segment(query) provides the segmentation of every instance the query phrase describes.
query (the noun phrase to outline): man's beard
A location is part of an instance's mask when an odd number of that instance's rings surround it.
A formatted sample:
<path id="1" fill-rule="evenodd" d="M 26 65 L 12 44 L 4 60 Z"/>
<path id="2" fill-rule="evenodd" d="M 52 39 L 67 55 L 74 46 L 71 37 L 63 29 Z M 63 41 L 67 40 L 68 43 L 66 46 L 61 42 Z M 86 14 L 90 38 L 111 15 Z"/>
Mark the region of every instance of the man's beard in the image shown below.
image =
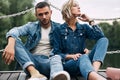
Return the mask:
<path id="1" fill-rule="evenodd" d="M 45 20 L 45 19 L 41 21 L 40 20 L 41 25 L 48 25 L 50 22 L 50 20 Z"/>

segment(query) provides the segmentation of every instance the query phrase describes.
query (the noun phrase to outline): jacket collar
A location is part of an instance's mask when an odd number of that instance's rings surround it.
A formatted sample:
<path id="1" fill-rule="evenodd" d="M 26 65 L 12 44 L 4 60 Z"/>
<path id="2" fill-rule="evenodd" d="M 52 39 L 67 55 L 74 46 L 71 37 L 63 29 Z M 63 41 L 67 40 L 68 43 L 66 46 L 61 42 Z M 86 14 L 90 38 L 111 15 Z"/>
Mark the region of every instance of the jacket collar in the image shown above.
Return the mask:
<path id="1" fill-rule="evenodd" d="M 76 22 L 76 29 L 79 29 L 77 30 L 82 29 L 83 29 L 82 24 L 81 24 L 78 22 Z M 65 29 L 69 27 L 67 23 L 62 24 L 64 25 L 63 28 L 65 28 Z"/>

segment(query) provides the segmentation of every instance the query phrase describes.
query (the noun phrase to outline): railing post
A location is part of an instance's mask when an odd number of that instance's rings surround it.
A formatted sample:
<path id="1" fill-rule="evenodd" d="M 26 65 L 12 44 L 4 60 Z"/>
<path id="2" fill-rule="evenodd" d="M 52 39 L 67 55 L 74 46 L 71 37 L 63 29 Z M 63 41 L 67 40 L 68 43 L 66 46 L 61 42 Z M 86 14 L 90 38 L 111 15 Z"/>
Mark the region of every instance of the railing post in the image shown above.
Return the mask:
<path id="1" fill-rule="evenodd" d="M 3 53 L 4 49 L 2 49 L 1 51 L 0 49 L 0 53 Z"/>

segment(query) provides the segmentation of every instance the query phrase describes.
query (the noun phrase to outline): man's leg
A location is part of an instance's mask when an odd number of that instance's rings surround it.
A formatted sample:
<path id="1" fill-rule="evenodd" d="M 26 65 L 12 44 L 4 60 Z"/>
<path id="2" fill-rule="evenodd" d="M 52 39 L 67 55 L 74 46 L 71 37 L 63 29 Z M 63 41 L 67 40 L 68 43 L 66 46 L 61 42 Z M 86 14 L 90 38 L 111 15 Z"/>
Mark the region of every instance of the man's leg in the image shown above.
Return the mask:
<path id="1" fill-rule="evenodd" d="M 61 62 L 61 57 L 58 55 L 54 55 L 56 56 L 52 56 L 50 59 L 50 63 L 51 71 L 50 76 L 50 80 L 70 80 L 70 78 L 69 74 L 65 71 L 63 69 L 62 60 Z"/>
<path id="2" fill-rule="evenodd" d="M 42 74 L 49 78 L 50 74 L 50 60 L 48 56 L 42 55 L 33 55 L 33 56 L 35 63 L 34 63 L 37 70 Z"/>
<path id="3" fill-rule="evenodd" d="M 33 79 L 43 80 L 47 80 L 47 78 L 43 75 L 39 73 L 39 71 L 33 66 L 31 65 L 26 68 L 29 73 L 30 73 L 31 77 L 29 80 L 35 80 Z"/>
<path id="4" fill-rule="evenodd" d="M 101 65 L 102 64 L 106 54 L 108 46 L 108 39 L 104 37 L 104 38 L 99 39 L 96 44 L 93 48 L 89 55 L 90 60 L 93 62 L 93 66 L 96 72 L 98 71 Z"/>
<path id="5" fill-rule="evenodd" d="M 24 47 L 22 42 L 18 40 L 16 40 L 15 49 L 15 57 L 16 59 L 19 63 L 26 73 L 30 74 L 32 78 L 46 78 L 45 76 L 41 75 L 37 69 L 35 67 L 34 60 L 32 54 Z M 44 80 L 45 80 L 46 79 L 44 79 Z"/>

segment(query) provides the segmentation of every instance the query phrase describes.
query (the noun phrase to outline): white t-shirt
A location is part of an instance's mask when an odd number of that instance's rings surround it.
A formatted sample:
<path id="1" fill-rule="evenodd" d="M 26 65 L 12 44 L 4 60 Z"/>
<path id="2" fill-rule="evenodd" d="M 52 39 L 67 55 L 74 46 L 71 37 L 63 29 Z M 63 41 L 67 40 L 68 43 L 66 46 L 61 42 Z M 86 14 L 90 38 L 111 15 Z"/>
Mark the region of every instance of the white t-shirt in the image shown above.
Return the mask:
<path id="1" fill-rule="evenodd" d="M 49 38 L 49 34 L 51 29 L 51 25 L 50 27 L 46 28 L 48 29 L 41 27 L 41 39 L 38 44 L 34 49 L 32 52 L 37 55 L 44 55 L 49 56 L 49 54 L 51 50 L 50 42 Z"/>

